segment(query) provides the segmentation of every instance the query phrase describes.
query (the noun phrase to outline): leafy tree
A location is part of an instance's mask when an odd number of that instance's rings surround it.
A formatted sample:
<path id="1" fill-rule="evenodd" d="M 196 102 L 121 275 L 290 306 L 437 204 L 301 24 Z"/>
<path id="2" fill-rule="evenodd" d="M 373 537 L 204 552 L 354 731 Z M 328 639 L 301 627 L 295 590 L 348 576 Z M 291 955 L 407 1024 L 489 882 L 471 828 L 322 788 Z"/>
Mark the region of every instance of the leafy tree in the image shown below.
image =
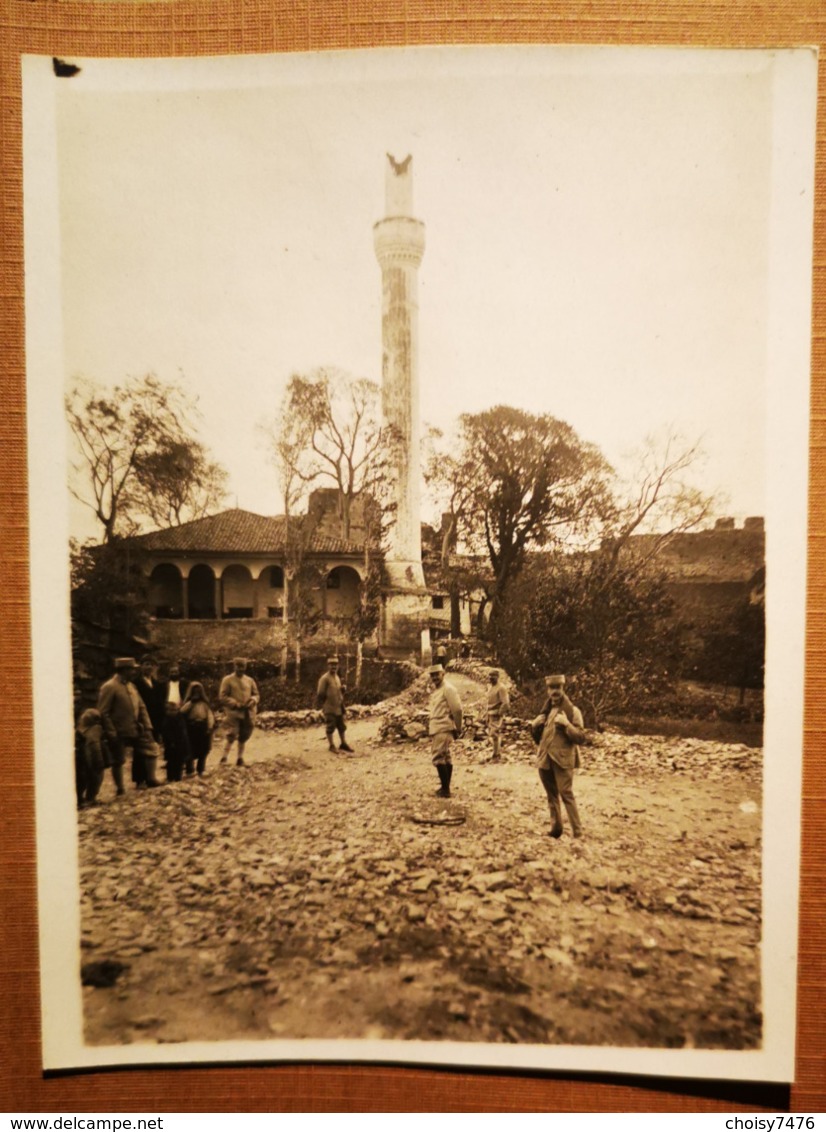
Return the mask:
<path id="1" fill-rule="evenodd" d="M 117 631 L 129 636 L 142 636 L 148 624 L 146 581 L 142 568 L 142 556 L 132 548 L 122 545 L 118 539 L 103 545 L 81 544 L 72 538 L 70 545 L 71 595 L 71 613 L 74 623 L 83 623 Z"/>
<path id="2" fill-rule="evenodd" d="M 746 689 L 762 689 L 764 685 L 765 655 L 765 607 L 762 601 L 746 597 L 721 619 L 705 638 L 695 669 L 697 676 L 701 679 L 739 689 L 739 703 L 744 704 Z"/>
<path id="3" fill-rule="evenodd" d="M 608 712 L 649 705 L 652 698 L 670 687 L 680 664 L 680 635 L 675 626 L 666 575 L 655 569 L 614 563 L 608 553 L 562 555 L 533 563 L 522 575 L 509 603 L 507 624 L 500 636 L 500 656 L 507 669 L 527 683 L 553 670 L 575 675 L 577 695 L 591 722 L 598 725 Z"/>
<path id="4" fill-rule="evenodd" d="M 140 378 L 130 378 L 122 385 L 106 391 L 87 379 L 77 379 L 64 401 L 68 421 L 81 458 L 73 469 L 82 486 L 71 485 L 72 495 L 92 509 L 103 528 L 103 543 L 136 531 L 146 514 L 168 514 L 178 508 L 181 515 L 188 509 L 201 514 L 205 496 L 210 499 L 223 495 L 221 470 L 207 460 L 204 450 L 192 437 L 189 418 L 195 411 L 193 402 L 178 386 L 166 384 L 150 373 Z M 202 473 L 206 475 L 205 487 L 198 481 Z M 180 482 L 173 488 L 172 481 L 176 474 Z"/>
<path id="5" fill-rule="evenodd" d="M 456 485 L 451 500 L 456 529 L 468 549 L 487 554 L 492 572 L 490 592 L 492 624 L 496 627 L 510 581 L 520 573 L 530 548 L 560 547 L 591 533 L 610 505 L 608 486 L 611 469 L 595 446 L 582 440 L 569 425 L 547 414 L 535 414 L 511 407 L 499 406 L 483 412 L 462 415 L 454 452 L 441 458 L 436 477 L 442 485 Z"/>
<path id="6" fill-rule="evenodd" d="M 136 470 L 138 483 L 141 490 L 140 507 L 158 527 L 178 525 L 214 513 L 220 509 L 226 497 L 227 471 L 209 458 L 206 450 L 199 441 L 167 438 L 161 441 L 156 448 L 138 460 Z"/>

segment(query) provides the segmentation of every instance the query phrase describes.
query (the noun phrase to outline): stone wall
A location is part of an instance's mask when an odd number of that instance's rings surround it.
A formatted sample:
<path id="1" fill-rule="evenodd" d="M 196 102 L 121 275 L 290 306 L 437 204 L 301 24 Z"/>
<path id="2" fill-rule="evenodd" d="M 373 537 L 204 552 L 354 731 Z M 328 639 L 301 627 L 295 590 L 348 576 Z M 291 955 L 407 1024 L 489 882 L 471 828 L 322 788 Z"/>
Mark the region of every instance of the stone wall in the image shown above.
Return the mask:
<path id="1" fill-rule="evenodd" d="M 149 638 L 153 650 L 160 660 L 176 660 L 193 662 L 228 661 L 237 655 L 279 664 L 285 639 L 284 623 L 277 619 L 238 619 L 216 621 L 194 620 L 158 620 L 150 623 Z M 326 656 L 331 653 L 354 652 L 356 646 L 348 637 L 345 624 L 326 620 L 314 635 L 302 641 L 302 654 L 306 656 Z M 293 652 L 293 643 L 290 635 L 290 658 Z M 365 644 L 366 651 L 370 651 L 371 642 Z"/>

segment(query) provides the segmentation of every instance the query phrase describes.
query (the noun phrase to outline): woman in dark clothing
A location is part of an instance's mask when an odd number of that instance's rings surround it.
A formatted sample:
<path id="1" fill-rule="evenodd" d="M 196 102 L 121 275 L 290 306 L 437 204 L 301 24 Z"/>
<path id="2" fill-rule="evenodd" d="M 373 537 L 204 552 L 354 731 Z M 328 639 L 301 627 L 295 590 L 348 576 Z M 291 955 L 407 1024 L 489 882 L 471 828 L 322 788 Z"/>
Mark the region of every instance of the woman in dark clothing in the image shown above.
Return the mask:
<path id="1" fill-rule="evenodd" d="M 194 682 L 188 687 L 187 698 L 181 708 L 181 713 L 185 720 L 190 750 L 190 758 L 197 761 L 197 772 L 201 777 L 205 771 L 206 761 L 211 748 L 215 719 L 202 685 L 198 682 Z"/>
<path id="2" fill-rule="evenodd" d="M 191 757 L 186 723 L 176 703 L 169 701 L 166 705 L 166 713 L 162 729 L 162 736 L 167 767 L 167 781 L 181 781 L 185 764 Z"/>

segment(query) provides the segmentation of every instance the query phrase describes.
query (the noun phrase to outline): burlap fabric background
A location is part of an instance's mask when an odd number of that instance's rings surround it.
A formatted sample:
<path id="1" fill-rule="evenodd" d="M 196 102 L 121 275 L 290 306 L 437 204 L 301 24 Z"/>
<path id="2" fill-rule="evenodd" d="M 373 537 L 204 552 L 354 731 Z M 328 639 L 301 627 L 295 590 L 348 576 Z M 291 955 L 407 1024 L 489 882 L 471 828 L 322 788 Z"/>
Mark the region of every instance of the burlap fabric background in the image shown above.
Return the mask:
<path id="1" fill-rule="evenodd" d="M 822 54 L 817 162 L 807 669 L 797 1081 L 793 1088 L 670 1080 L 502 1074 L 337 1065 L 109 1071 L 44 1079 L 40 1067 L 32 736 L 28 594 L 25 441 L 21 103 L 19 57 L 24 52 L 66 56 L 154 56 L 310 50 L 429 44 L 550 43 L 677 44 L 762 47 L 825 43 L 826 7 L 820 0 L 775 3 L 693 0 L 224 0 L 78 3 L 65 0 L 3 0 L 0 13 L 0 159 L 2 163 L 0 370 L 0 728 L 0 853 L 2 857 L 2 914 L 0 918 L 0 1110 L 37 1112 L 389 1110 L 524 1111 L 645 1111 L 826 1110 L 826 728 L 822 711 L 826 696 L 826 193 L 826 100 Z"/>

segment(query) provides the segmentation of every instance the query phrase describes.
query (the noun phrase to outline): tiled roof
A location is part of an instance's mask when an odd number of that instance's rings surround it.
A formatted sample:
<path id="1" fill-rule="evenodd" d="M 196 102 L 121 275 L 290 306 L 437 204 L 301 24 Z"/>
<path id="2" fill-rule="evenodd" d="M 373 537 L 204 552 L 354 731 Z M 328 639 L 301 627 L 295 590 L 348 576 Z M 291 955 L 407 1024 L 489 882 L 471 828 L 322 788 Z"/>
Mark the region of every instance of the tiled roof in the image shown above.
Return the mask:
<path id="1" fill-rule="evenodd" d="M 143 550 L 172 554 L 190 553 L 253 554 L 273 554 L 283 552 L 285 548 L 286 521 L 284 516 L 263 516 L 237 508 L 224 511 L 215 515 L 131 538 L 128 543 Z M 310 539 L 309 551 L 315 553 L 353 555 L 361 553 L 363 549 L 358 543 L 316 533 Z"/>

